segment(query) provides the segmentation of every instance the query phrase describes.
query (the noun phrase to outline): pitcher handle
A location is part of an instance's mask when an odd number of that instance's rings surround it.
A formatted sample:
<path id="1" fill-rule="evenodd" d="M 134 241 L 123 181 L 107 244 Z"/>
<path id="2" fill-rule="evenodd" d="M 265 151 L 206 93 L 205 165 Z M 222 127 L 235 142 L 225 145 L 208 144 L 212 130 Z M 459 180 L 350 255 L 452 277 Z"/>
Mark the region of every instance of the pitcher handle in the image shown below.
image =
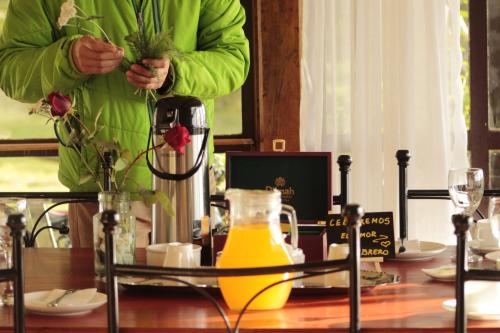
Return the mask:
<path id="1" fill-rule="evenodd" d="M 282 212 L 280 213 L 287 215 L 289 221 L 291 226 L 291 233 L 290 237 L 291 241 L 291 244 L 293 248 L 294 249 L 298 248 L 298 225 L 296 213 L 295 209 L 291 206 L 290 205 L 282 204 Z"/>

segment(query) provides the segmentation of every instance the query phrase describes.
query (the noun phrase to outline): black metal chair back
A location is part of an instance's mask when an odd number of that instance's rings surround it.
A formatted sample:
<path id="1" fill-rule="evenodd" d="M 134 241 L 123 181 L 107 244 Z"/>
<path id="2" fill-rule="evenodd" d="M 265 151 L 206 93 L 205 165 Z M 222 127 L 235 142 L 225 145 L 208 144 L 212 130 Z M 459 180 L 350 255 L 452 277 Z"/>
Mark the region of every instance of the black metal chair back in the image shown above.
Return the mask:
<path id="1" fill-rule="evenodd" d="M 228 269 L 204 268 L 181 268 L 157 267 L 134 265 L 120 265 L 115 263 L 113 235 L 117 223 L 116 212 L 108 210 L 102 213 L 101 219 L 105 236 L 105 246 L 106 250 L 105 261 L 106 283 L 108 323 L 108 332 L 115 333 L 119 331 L 118 283 L 117 276 L 139 276 L 156 277 L 168 275 L 173 277 L 182 276 L 203 276 L 208 277 L 256 275 L 306 271 L 316 269 L 323 269 L 350 270 L 350 286 L 349 290 L 350 310 L 350 333 L 360 332 L 360 274 L 359 270 L 360 264 L 360 242 L 359 238 L 360 218 L 364 215 L 361 207 L 357 205 L 345 205 L 343 212 L 344 217 L 347 221 L 349 233 L 349 244 L 350 254 L 348 259 L 306 263 L 302 264 L 270 267 Z M 190 283 L 178 279 L 174 281 L 182 282 L 191 287 Z M 220 313 L 225 314 L 212 298 Z M 227 319 L 225 320 L 227 328 L 230 332 Z M 325 273 L 311 273 L 311 275 L 317 275 Z M 238 324 L 234 331 L 238 332 Z"/>
<path id="2" fill-rule="evenodd" d="M 422 189 L 416 190 L 408 189 L 407 182 L 407 169 L 411 156 L 409 150 L 398 150 L 396 153 L 396 157 L 399 169 L 399 217 L 400 237 L 401 241 L 407 238 L 407 233 L 408 219 L 407 215 L 408 209 L 408 199 L 442 199 L 449 200 L 450 198 L 449 193 L 447 189 L 434 189 L 436 190 Z M 500 196 L 500 189 L 485 189 L 483 196 L 485 197 Z"/>
<path id="3" fill-rule="evenodd" d="M 25 217 L 21 214 L 13 214 L 8 216 L 7 224 L 11 231 L 12 243 L 12 267 L 0 270 L 0 282 L 13 281 L 14 286 L 13 290 L 14 294 L 14 309 L 13 313 L 14 325 L 14 333 L 25 333 L 24 314 L 24 280 L 22 246 L 23 248 L 23 238 L 25 230 Z"/>
<path id="4" fill-rule="evenodd" d="M 467 331 L 467 316 L 465 312 L 465 282 L 469 280 L 477 280 L 500 281 L 500 271 L 477 269 L 468 269 L 466 257 L 466 234 L 470 226 L 473 221 L 472 217 L 461 214 L 452 215 L 452 222 L 455 227 L 455 233 L 457 238 L 456 257 L 456 278 L 455 287 L 456 301 L 455 324 L 455 332 L 459 333 L 463 333 Z M 450 199 L 448 190 L 429 190 L 425 189 L 417 190 L 409 190 L 407 184 L 407 167 L 409 166 L 410 154 L 408 150 L 398 150 L 396 154 L 399 168 L 399 213 L 400 239 L 403 240 L 407 238 L 407 233 L 408 219 L 407 215 L 408 209 L 408 199 Z M 500 196 L 500 189 L 485 189 L 483 196 L 487 197 L 496 196 Z"/>
<path id="5" fill-rule="evenodd" d="M 465 312 L 465 281 L 478 280 L 495 281 L 500 282 L 500 271 L 483 269 L 468 269 L 466 255 L 466 235 L 469 228 L 473 222 L 471 217 L 463 214 L 456 214 L 452 216 L 452 222 L 455 227 L 455 233 L 457 237 L 456 258 L 456 276 L 455 289 L 456 301 L 455 324 L 455 333 L 465 333 L 467 330 L 467 315 Z"/>

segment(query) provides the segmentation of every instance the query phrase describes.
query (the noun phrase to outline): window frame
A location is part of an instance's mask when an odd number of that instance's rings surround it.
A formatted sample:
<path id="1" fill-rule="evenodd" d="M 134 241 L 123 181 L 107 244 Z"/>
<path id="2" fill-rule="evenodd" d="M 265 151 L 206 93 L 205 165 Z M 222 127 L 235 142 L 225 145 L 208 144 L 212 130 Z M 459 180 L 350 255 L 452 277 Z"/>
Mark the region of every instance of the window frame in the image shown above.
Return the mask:
<path id="1" fill-rule="evenodd" d="M 238 151 L 272 151 L 272 139 L 285 139 L 287 151 L 299 151 L 300 97 L 300 12 L 301 0 L 240 0 L 246 10 L 247 22 L 244 28 L 250 42 L 251 61 L 249 74 L 247 80 L 242 88 L 242 115 L 243 129 L 241 134 L 235 135 L 215 135 L 215 152 Z M 58 145 L 56 139 L 20 139 L 16 140 L 0 140 L 0 156 L 57 156 Z M 275 41 L 281 36 L 287 36 L 278 43 Z"/>
<path id="2" fill-rule="evenodd" d="M 241 4 L 245 8 L 246 16 L 246 21 L 244 27 L 245 33 L 249 41 L 250 49 L 250 64 L 249 73 L 247 78 L 241 89 L 242 121 L 242 133 L 229 135 L 214 135 L 215 153 L 224 152 L 232 150 L 251 150 L 255 149 L 256 140 L 255 131 L 255 122 L 257 111 L 256 107 L 258 104 L 256 99 L 257 93 L 256 81 L 258 83 L 258 74 L 257 67 L 258 51 L 256 37 L 256 33 L 258 25 L 256 19 L 257 9 L 257 1 L 253 0 L 241 0 Z"/>
<path id="3" fill-rule="evenodd" d="M 489 150 L 494 149 L 500 149 L 500 132 L 488 131 L 488 114 L 489 110 L 488 91 L 488 61 L 487 28 L 487 0 L 469 0 L 470 44 L 470 74 L 471 104 L 471 115 L 470 128 L 468 132 L 468 147 L 471 157 L 471 166 L 483 168 L 485 183 L 485 187 L 488 188 L 489 180 Z"/>

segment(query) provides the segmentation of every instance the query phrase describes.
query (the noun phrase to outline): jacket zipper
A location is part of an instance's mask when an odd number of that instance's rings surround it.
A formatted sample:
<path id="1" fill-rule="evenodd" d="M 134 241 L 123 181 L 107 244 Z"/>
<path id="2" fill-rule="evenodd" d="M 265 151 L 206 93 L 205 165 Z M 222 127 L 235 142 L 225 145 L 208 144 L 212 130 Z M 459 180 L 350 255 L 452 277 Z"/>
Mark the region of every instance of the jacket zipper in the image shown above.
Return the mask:
<path id="1" fill-rule="evenodd" d="M 154 27 L 155 33 L 158 33 L 162 31 L 161 22 L 159 15 L 159 1 L 157 0 L 153 0 L 152 8 L 152 12 L 154 21 Z M 138 7 L 137 5 L 137 1 L 135 0 L 129 0 L 131 1 L 136 15 L 136 19 L 138 24 L 138 26 L 140 26 L 139 21 L 143 19 L 144 4 L 145 4 L 144 0 L 140 0 L 139 5 Z"/>

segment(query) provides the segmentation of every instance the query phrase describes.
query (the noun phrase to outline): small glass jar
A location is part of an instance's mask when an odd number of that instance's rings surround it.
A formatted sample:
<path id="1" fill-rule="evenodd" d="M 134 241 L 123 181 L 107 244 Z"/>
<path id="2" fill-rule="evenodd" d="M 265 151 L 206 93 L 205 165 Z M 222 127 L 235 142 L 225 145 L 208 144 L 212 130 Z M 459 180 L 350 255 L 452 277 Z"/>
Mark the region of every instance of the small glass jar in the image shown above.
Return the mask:
<path id="1" fill-rule="evenodd" d="M 132 215 L 130 207 L 130 196 L 129 192 L 101 192 L 98 194 L 99 208 L 99 212 L 93 216 L 94 261 L 95 273 L 99 278 L 105 276 L 105 246 L 103 226 L 101 222 L 101 214 L 104 210 L 113 209 L 118 213 L 119 219 L 114 235 L 115 252 L 116 264 L 135 264 L 136 230 L 136 218 Z"/>

